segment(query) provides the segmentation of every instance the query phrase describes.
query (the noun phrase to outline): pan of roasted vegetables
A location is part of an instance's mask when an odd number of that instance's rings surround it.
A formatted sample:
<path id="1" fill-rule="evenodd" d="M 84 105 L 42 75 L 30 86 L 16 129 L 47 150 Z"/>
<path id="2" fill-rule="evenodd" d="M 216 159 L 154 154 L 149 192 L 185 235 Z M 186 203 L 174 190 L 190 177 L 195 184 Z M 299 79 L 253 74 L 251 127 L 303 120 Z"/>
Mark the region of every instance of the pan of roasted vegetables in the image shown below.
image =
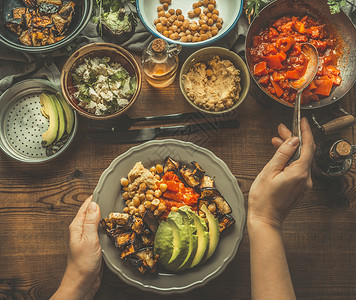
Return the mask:
<path id="1" fill-rule="evenodd" d="M 90 19 L 93 5 L 91 0 L 2 0 L 0 3 L 0 41 L 2 44 L 18 51 L 41 53 L 55 50 L 69 43 L 82 31 Z"/>
<path id="2" fill-rule="evenodd" d="M 246 58 L 249 70 L 256 83 L 266 94 L 284 105 L 293 106 L 297 92 L 290 87 L 291 82 L 301 77 L 305 71 L 309 59 L 301 51 L 301 44 L 307 42 L 311 43 L 317 48 L 319 56 L 318 71 L 314 79 L 302 94 L 302 108 L 309 109 L 321 107 L 334 103 L 344 96 L 352 87 L 356 79 L 356 29 L 352 22 L 345 13 L 331 14 L 327 1 L 313 0 L 314 1 L 304 0 L 297 1 L 289 0 L 278 0 L 267 5 L 251 23 L 246 40 Z"/>

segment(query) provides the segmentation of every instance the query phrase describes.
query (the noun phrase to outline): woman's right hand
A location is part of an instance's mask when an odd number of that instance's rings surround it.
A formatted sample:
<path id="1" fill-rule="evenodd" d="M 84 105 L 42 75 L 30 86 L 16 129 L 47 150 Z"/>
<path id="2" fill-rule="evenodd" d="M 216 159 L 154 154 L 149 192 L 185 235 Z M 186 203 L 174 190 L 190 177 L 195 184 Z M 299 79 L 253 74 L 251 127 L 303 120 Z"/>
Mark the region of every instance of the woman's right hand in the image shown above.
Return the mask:
<path id="1" fill-rule="evenodd" d="M 311 173 L 311 164 L 314 156 L 315 146 L 313 136 L 307 120 L 304 117 L 301 121 L 302 141 L 301 154 L 299 159 L 288 165 L 288 162 L 296 150 L 299 144 L 299 139 L 296 137 L 291 137 L 291 132 L 282 124 L 277 128 L 281 138 L 273 138 L 272 142 L 278 149 L 273 157 L 262 170 L 253 183 L 249 192 L 248 209 L 248 216 L 249 222 L 256 222 L 270 225 L 280 229 L 283 221 L 288 213 L 312 186 Z"/>

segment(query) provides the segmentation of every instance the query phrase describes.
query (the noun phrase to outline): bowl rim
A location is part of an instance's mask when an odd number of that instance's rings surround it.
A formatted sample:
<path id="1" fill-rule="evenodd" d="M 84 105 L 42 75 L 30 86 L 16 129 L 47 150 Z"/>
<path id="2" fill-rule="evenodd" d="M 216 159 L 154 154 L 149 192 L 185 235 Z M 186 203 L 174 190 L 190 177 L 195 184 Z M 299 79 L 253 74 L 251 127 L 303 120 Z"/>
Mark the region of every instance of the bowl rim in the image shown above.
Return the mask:
<path id="1" fill-rule="evenodd" d="M 76 50 L 67 60 L 64 65 L 62 69 L 61 76 L 61 90 L 64 97 L 70 106 L 77 111 L 80 115 L 90 119 L 97 120 L 106 120 L 111 119 L 117 117 L 121 115 L 132 106 L 137 99 L 141 91 L 142 87 L 142 73 L 138 63 L 132 54 L 128 51 L 122 47 L 115 44 L 109 43 L 102 42 L 98 43 L 94 43 L 88 44 Z M 66 69 L 70 70 L 82 56 L 79 56 L 79 53 L 84 50 L 85 51 L 84 55 L 95 53 L 95 51 L 101 49 L 96 49 L 91 52 L 90 49 L 94 47 L 109 47 L 114 49 L 130 63 L 135 71 L 137 79 L 137 84 L 135 92 L 130 99 L 128 104 L 126 106 L 112 114 L 106 115 L 96 115 L 88 112 L 81 108 L 77 105 L 75 105 L 68 95 L 69 95 L 67 83 L 69 73 L 66 72 Z"/>
<path id="2" fill-rule="evenodd" d="M 75 39 L 80 32 L 85 28 L 91 18 L 92 14 L 93 6 L 93 0 L 79 0 L 84 2 L 84 10 L 81 15 L 81 19 L 78 25 L 73 32 L 60 41 L 57 42 L 50 45 L 41 46 L 37 47 L 33 46 L 26 46 L 20 43 L 16 43 L 8 40 L 4 35 L 0 34 L 0 44 L 1 44 L 16 51 L 22 51 L 28 53 L 44 53 L 53 51 L 63 47 Z"/>
<path id="3" fill-rule="evenodd" d="M 179 76 L 179 84 L 181 92 L 188 103 L 200 111 L 207 114 L 220 115 L 230 112 L 235 109 L 243 103 L 248 94 L 250 86 L 250 75 L 245 62 L 243 60 L 238 54 L 224 47 L 213 46 L 211 47 L 206 47 L 198 50 L 192 53 L 185 61 L 181 68 Z M 183 72 L 187 64 L 189 64 L 195 56 L 198 53 L 215 50 L 218 50 L 224 52 L 229 56 L 234 56 L 243 66 L 244 72 L 246 79 L 246 86 L 245 91 L 241 93 L 239 101 L 229 108 L 225 110 L 221 111 L 209 111 L 203 108 L 196 105 L 188 96 L 185 92 L 183 85 L 182 77 L 184 74 Z M 242 72 L 240 68 L 238 68 L 240 71 L 240 78 Z"/>
<path id="4" fill-rule="evenodd" d="M 139 0 L 136 0 L 136 2 L 137 12 L 141 21 L 149 32 L 155 36 L 163 39 L 169 43 L 179 44 L 183 46 L 195 48 L 193 47 L 200 47 L 204 46 L 209 45 L 219 40 L 224 37 L 234 28 L 241 16 L 243 10 L 243 6 L 244 6 L 243 0 L 239 0 L 241 5 L 240 4 L 240 9 L 237 15 L 236 16 L 234 21 L 226 31 L 220 35 L 218 34 L 214 37 L 211 38 L 204 41 L 192 43 L 193 42 L 181 42 L 177 40 L 172 40 L 166 37 L 162 34 L 157 31 L 151 29 L 147 22 L 144 19 L 141 13 L 139 2 Z"/>

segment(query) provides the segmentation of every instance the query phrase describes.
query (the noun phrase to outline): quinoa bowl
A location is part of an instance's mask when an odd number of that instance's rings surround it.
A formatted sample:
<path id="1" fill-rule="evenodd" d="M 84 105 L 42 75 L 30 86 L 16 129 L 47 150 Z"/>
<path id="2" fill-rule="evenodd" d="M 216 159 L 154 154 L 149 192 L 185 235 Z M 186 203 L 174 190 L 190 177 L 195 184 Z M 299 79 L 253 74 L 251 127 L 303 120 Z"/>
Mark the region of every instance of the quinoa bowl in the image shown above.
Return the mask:
<path id="1" fill-rule="evenodd" d="M 103 120 L 114 118 L 123 114 L 137 99 L 141 89 L 142 83 L 142 78 L 140 69 L 134 57 L 126 50 L 116 45 L 107 43 L 95 43 L 83 47 L 79 49 L 68 59 L 63 68 L 61 76 L 61 84 L 62 92 L 67 102 L 81 115 L 91 119 Z"/>

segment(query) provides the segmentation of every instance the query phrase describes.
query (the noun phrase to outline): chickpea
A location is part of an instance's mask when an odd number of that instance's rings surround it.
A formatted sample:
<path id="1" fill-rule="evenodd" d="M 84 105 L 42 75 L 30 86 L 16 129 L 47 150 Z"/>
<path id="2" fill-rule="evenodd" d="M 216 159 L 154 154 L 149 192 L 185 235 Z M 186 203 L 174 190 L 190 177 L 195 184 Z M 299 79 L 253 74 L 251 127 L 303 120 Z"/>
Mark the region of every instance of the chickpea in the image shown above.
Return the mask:
<path id="1" fill-rule="evenodd" d="M 225 105 L 227 108 L 232 106 L 233 104 L 234 103 L 230 100 L 226 101 Z"/>
<path id="2" fill-rule="evenodd" d="M 151 205 L 151 202 L 149 201 L 145 201 L 143 204 L 146 209 L 150 209 Z"/>
<path id="3" fill-rule="evenodd" d="M 143 191 L 141 190 L 146 190 L 147 186 L 146 183 L 141 183 L 139 187 L 139 190 Z"/>
<path id="4" fill-rule="evenodd" d="M 163 31 L 166 31 L 167 30 L 167 26 L 163 26 Z"/>
<path id="5" fill-rule="evenodd" d="M 144 200 L 145 200 L 146 196 L 144 193 L 141 193 L 141 195 L 140 193 L 138 197 L 141 202 Z"/>
<path id="6" fill-rule="evenodd" d="M 176 15 L 172 15 L 173 20 L 177 20 L 178 18 L 178 16 Z"/>
<path id="7" fill-rule="evenodd" d="M 181 9 L 177 9 L 176 11 L 176 15 L 179 15 L 177 16 L 182 15 L 182 10 Z"/>
<path id="8" fill-rule="evenodd" d="M 146 194 L 146 200 L 151 201 L 155 198 L 154 197 L 152 194 Z"/>
<path id="9" fill-rule="evenodd" d="M 193 11 L 196 16 L 199 16 L 201 13 L 201 9 L 198 7 L 193 10 Z"/>
<path id="10" fill-rule="evenodd" d="M 211 26 L 214 24 L 214 20 L 211 18 L 209 18 L 207 22 L 208 25 Z"/>
<path id="11" fill-rule="evenodd" d="M 206 33 L 202 33 L 204 34 L 201 34 L 201 40 L 203 41 L 208 39 L 208 37 Z"/>
<path id="12" fill-rule="evenodd" d="M 159 189 L 157 189 L 154 194 L 155 197 L 158 198 L 162 196 L 162 191 Z"/>
<path id="13" fill-rule="evenodd" d="M 194 11 L 188 11 L 188 13 L 187 13 L 189 18 L 194 18 L 195 16 L 195 15 Z"/>
<path id="14" fill-rule="evenodd" d="M 212 16 L 212 13 L 210 12 L 205 15 L 209 18 L 213 17 Z"/>
<path id="15" fill-rule="evenodd" d="M 124 200 L 128 200 L 129 199 L 129 195 L 128 192 L 124 192 L 122 195 L 122 196 Z"/>
<path id="16" fill-rule="evenodd" d="M 187 35 L 186 34 L 185 32 L 184 32 L 180 32 L 179 35 L 180 38 Z"/>
<path id="17" fill-rule="evenodd" d="M 169 20 L 165 17 L 160 17 L 159 21 L 160 19 L 160 23 L 163 23 L 161 24 L 165 26 L 166 24 L 167 26 L 167 22 Z"/>
<path id="18" fill-rule="evenodd" d="M 162 183 L 161 185 L 160 183 L 160 189 L 162 193 L 166 191 L 167 189 L 167 184 Z"/>
<path id="19" fill-rule="evenodd" d="M 161 5 L 162 4 L 166 2 L 165 0 L 160 0 Z"/>
<path id="20" fill-rule="evenodd" d="M 167 4 L 169 3 L 164 3 L 163 5 L 163 9 L 166 10 L 168 10 L 169 5 Z"/>
<path id="21" fill-rule="evenodd" d="M 160 176 L 157 174 L 153 177 L 155 177 L 155 179 L 160 180 Z M 177 40 L 178 37 L 178 33 L 176 38 Z M 172 25 L 172 27 L 173 27 L 173 26 Z"/>
<path id="22" fill-rule="evenodd" d="M 141 214 L 143 214 L 146 210 L 146 209 L 142 203 L 138 208 L 138 212 Z"/>
<path id="23" fill-rule="evenodd" d="M 174 23 L 175 20 L 174 20 L 173 16 L 172 16 L 168 18 L 168 22 L 173 23 Z M 150 170 L 153 174 L 157 172 L 156 171 L 155 167 L 152 167 Z M 152 170 L 154 171 L 151 171 Z"/>
<path id="24" fill-rule="evenodd" d="M 172 8 L 167 11 L 172 15 L 175 15 L 175 10 Z"/>
<path id="25" fill-rule="evenodd" d="M 124 187 L 123 190 L 124 192 L 128 192 L 129 190 L 129 188 L 128 187 Z"/>
<path id="26" fill-rule="evenodd" d="M 201 30 L 206 31 L 208 30 L 208 25 L 204 24 L 201 25 Z"/>
<path id="27" fill-rule="evenodd" d="M 169 35 L 173 34 L 173 32 L 174 31 L 170 30 L 168 31 Z"/>
<path id="28" fill-rule="evenodd" d="M 189 20 L 185 19 L 187 20 L 184 20 L 182 27 L 183 25 L 183 29 L 184 27 L 185 29 L 189 28 Z"/>
<path id="29" fill-rule="evenodd" d="M 202 39 L 199 35 L 197 42 L 201 42 L 202 40 Z"/>
<path id="30" fill-rule="evenodd" d="M 222 24 L 219 22 L 218 22 L 214 25 L 219 29 L 221 29 L 222 28 Z"/>
<path id="31" fill-rule="evenodd" d="M 171 211 L 178 211 L 178 208 L 176 206 L 172 206 L 171 209 Z"/>
<path id="32" fill-rule="evenodd" d="M 166 210 L 166 206 L 162 203 L 159 204 L 157 209 L 161 212 L 165 211 Z"/>
<path id="33" fill-rule="evenodd" d="M 183 15 L 179 15 L 178 18 L 178 20 L 183 22 L 185 19 L 185 17 Z"/>
<path id="34" fill-rule="evenodd" d="M 158 25 L 156 24 L 160 23 L 160 19 L 155 19 L 154 21 L 154 25 Z"/>
<path id="35" fill-rule="evenodd" d="M 198 29 L 198 28 L 197 24 L 191 23 L 190 26 L 190 30 L 192 30 L 193 31 Z"/>
<path id="36" fill-rule="evenodd" d="M 159 212 L 157 208 L 155 211 L 154 209 L 154 216 L 159 216 L 161 214 L 160 210 Z"/>
<path id="37" fill-rule="evenodd" d="M 198 1 L 199 6 L 202 6 L 203 5 L 203 1 Z"/>
<path id="38" fill-rule="evenodd" d="M 206 72 L 207 76 L 210 77 L 214 74 L 213 73 L 211 69 L 207 69 Z"/>
<path id="39" fill-rule="evenodd" d="M 181 36 L 180 40 L 183 44 L 184 43 L 188 42 L 188 38 L 185 36 Z"/>
<path id="40" fill-rule="evenodd" d="M 208 31 L 206 34 L 208 35 L 208 39 L 212 37 L 212 35 L 211 31 Z"/>
<path id="41" fill-rule="evenodd" d="M 217 14 L 213 14 L 212 17 L 213 21 L 217 21 L 218 17 L 218 15 Z"/>
<path id="42" fill-rule="evenodd" d="M 218 34 L 218 28 L 215 26 L 213 26 L 211 30 L 212 35 L 214 36 Z"/>
<path id="43" fill-rule="evenodd" d="M 179 27 L 176 32 L 179 33 L 181 33 L 181 29 Z"/>
<path id="44" fill-rule="evenodd" d="M 147 195 L 148 194 L 152 194 L 153 195 L 154 194 L 154 190 L 150 189 L 146 191 L 146 197 Z"/>
<path id="45" fill-rule="evenodd" d="M 158 11 L 158 17 L 164 17 L 165 16 L 165 12 L 164 11 L 160 11 L 159 13 Z"/>
<path id="46" fill-rule="evenodd" d="M 157 164 L 156 167 L 156 172 L 158 173 L 162 173 L 163 171 L 163 166 L 161 164 Z M 177 20 L 177 22 L 181 22 L 179 21 Z"/>
<path id="47" fill-rule="evenodd" d="M 216 9 L 215 8 L 212 12 L 212 14 L 219 15 L 219 11 Z"/>
<path id="48" fill-rule="evenodd" d="M 128 207 L 124 207 L 123 211 L 124 213 L 128 213 L 129 212 L 129 208 Z"/>
<path id="49" fill-rule="evenodd" d="M 209 3 L 208 8 L 211 13 L 215 8 L 216 7 L 212 4 L 210 4 Z"/>
<path id="50" fill-rule="evenodd" d="M 141 203 L 138 197 L 135 196 L 132 200 L 133 205 L 136 207 L 138 207 L 140 204 Z"/>
<path id="51" fill-rule="evenodd" d="M 194 36 L 192 39 L 192 42 L 198 42 L 198 37 Z"/>
<path id="52" fill-rule="evenodd" d="M 201 26 L 206 23 L 205 21 L 200 19 L 198 22 L 200 26 Z"/>
<path id="53" fill-rule="evenodd" d="M 200 37 L 201 35 L 206 33 L 206 31 L 202 30 L 199 31 Z"/>
<path id="54" fill-rule="evenodd" d="M 186 30 L 186 35 L 190 35 L 191 34 L 190 30 Z"/>
<path id="55" fill-rule="evenodd" d="M 216 5 L 216 1 L 214 0 L 210 0 L 209 3 L 215 6 Z"/>
<path id="56" fill-rule="evenodd" d="M 124 203 L 128 206 L 129 206 L 131 202 L 131 200 L 128 200 Z"/>
<path id="57" fill-rule="evenodd" d="M 206 22 L 207 22 L 209 18 L 207 16 L 203 16 L 201 19 L 205 21 Z"/>
<path id="58" fill-rule="evenodd" d="M 193 36 L 190 34 L 187 35 L 187 40 L 188 42 L 192 42 Z"/>
<path id="59" fill-rule="evenodd" d="M 151 204 L 150 209 L 152 212 L 156 210 L 156 207 L 152 205 Z"/>
<path id="60" fill-rule="evenodd" d="M 204 8 L 203 11 L 204 14 L 210 13 L 209 12 L 208 8 Z"/>
<path id="61" fill-rule="evenodd" d="M 204 7 L 208 7 L 209 1 L 210 0 L 203 0 L 202 3 Z"/>
<path id="62" fill-rule="evenodd" d="M 172 1 L 173 0 L 165 0 L 166 3 L 170 5 Z"/>
<path id="63" fill-rule="evenodd" d="M 158 6 L 157 9 L 158 12 L 163 11 L 164 7 L 163 9 L 163 6 Z"/>
<path id="64" fill-rule="evenodd" d="M 175 32 L 177 31 L 178 27 L 176 25 L 172 25 L 172 31 Z"/>
<path id="65" fill-rule="evenodd" d="M 217 20 L 217 22 L 221 23 L 222 24 L 223 24 L 223 20 L 220 16 Z"/>
<path id="66" fill-rule="evenodd" d="M 193 6 L 193 10 L 194 9 L 199 7 L 199 3 L 193 3 L 192 8 Z"/>
<path id="67" fill-rule="evenodd" d="M 164 16 L 168 19 L 169 18 L 171 17 L 171 14 L 168 12 L 166 12 Z"/>
<path id="68" fill-rule="evenodd" d="M 152 205 L 156 207 L 160 204 L 160 200 L 156 198 L 152 200 L 151 203 Z"/>

